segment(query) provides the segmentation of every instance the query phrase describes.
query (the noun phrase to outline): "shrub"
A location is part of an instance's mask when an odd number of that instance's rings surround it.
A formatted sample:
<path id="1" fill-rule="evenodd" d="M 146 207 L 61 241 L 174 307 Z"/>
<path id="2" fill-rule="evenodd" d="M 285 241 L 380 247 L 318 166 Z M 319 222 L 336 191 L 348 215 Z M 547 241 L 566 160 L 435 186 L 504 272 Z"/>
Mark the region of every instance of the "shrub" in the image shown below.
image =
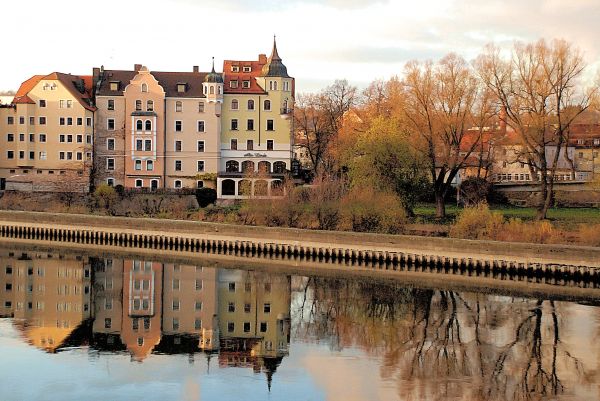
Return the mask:
<path id="1" fill-rule="evenodd" d="M 482 178 L 474 177 L 469 177 L 460 184 L 460 200 L 463 205 L 468 206 L 473 206 L 485 202 L 489 202 L 492 186 L 488 181 Z"/>
<path id="2" fill-rule="evenodd" d="M 349 229 L 353 231 L 362 232 L 400 233 L 406 222 L 406 214 L 401 200 L 398 196 L 394 194 L 362 189 L 353 189 L 342 199 L 341 206 L 343 217 L 341 228 Z"/>
<path id="3" fill-rule="evenodd" d="M 590 225 L 583 224 L 579 226 L 578 233 L 579 241 L 584 244 L 592 246 L 600 247 L 600 224 Z"/>
<path id="4" fill-rule="evenodd" d="M 561 242 L 561 233 L 548 221 L 532 221 L 524 222 L 520 219 L 512 218 L 503 227 L 496 239 L 504 241 L 515 242 L 537 243 L 541 244 Z"/>
<path id="5" fill-rule="evenodd" d="M 112 187 L 106 184 L 101 184 L 94 190 L 93 197 L 97 206 L 104 209 L 108 211 L 112 211 L 115 203 L 117 199 L 117 194 L 116 190 Z"/>
<path id="6" fill-rule="evenodd" d="M 215 189 L 209 188 L 197 188 L 195 194 L 196 198 L 200 207 L 204 208 L 211 204 L 214 204 L 217 198 L 217 193 Z"/>
<path id="7" fill-rule="evenodd" d="M 458 216 L 454 224 L 450 229 L 450 236 L 455 238 L 476 239 L 489 239 L 494 240 L 498 238 L 499 233 L 502 229 L 503 223 L 503 216 L 499 213 L 490 211 L 487 203 L 480 203 L 474 206 L 465 208 Z"/>

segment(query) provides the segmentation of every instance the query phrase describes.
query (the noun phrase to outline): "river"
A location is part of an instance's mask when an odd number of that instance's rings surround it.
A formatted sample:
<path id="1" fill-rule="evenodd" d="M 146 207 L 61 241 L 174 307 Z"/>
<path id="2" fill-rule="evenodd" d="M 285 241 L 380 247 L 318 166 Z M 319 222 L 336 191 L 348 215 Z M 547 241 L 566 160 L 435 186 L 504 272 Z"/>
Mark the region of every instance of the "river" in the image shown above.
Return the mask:
<path id="1" fill-rule="evenodd" d="M 157 257 L 138 258 L 74 251 L 27 249 L 0 245 L 0 337 L 1 373 L 0 400 L 458 400 L 600 400 L 600 346 L 596 346 L 600 328 L 600 297 L 561 296 L 554 285 L 546 295 L 539 287 L 530 294 L 473 287 L 433 286 L 429 283 L 361 277 L 301 275 L 251 267 L 221 268 L 214 264 L 183 264 Z"/>

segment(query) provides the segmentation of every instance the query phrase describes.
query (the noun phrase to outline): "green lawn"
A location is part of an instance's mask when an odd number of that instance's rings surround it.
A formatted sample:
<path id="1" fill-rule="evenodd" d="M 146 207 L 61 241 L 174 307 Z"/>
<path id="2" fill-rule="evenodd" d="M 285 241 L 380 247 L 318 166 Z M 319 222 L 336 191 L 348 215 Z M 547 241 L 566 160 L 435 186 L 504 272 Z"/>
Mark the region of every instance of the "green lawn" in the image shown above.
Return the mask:
<path id="1" fill-rule="evenodd" d="M 600 224 L 600 209 L 596 208 L 551 208 L 548 213 L 548 218 L 556 224 L 565 228 L 574 227 L 580 224 Z M 500 212 L 507 218 L 518 218 L 524 220 L 534 220 L 536 213 L 535 208 L 518 207 L 506 205 L 491 205 L 490 208 Z M 420 204 L 414 209 L 416 222 L 436 223 L 440 223 L 435 217 L 435 204 Z M 447 219 L 441 222 L 444 224 L 451 224 L 454 220 L 462 208 L 448 204 L 446 206 Z"/>

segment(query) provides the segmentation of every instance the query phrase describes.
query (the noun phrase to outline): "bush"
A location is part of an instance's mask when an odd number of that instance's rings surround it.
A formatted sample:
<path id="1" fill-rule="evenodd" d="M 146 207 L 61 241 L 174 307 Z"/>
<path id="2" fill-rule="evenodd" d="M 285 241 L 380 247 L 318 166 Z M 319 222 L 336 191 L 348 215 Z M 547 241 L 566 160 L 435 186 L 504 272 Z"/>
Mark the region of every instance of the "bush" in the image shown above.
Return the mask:
<path id="1" fill-rule="evenodd" d="M 347 194 L 341 201 L 341 208 L 343 216 L 343 221 L 340 228 L 348 229 L 357 232 L 376 232 L 396 234 L 402 232 L 404 226 L 406 222 L 406 214 L 401 199 L 395 194 L 379 192 L 372 190 L 358 189 L 354 189 Z"/>
<path id="2" fill-rule="evenodd" d="M 486 179 L 475 177 L 469 177 L 460 184 L 460 200 L 463 205 L 468 206 L 473 206 L 485 202 L 489 202 L 492 188 L 492 185 Z"/>
<path id="3" fill-rule="evenodd" d="M 593 246 L 600 247 L 600 224 L 590 225 L 583 224 L 579 226 L 578 234 L 580 242 L 587 245 Z"/>
<path id="4" fill-rule="evenodd" d="M 496 239 L 503 241 L 516 242 L 537 243 L 541 244 L 561 242 L 562 233 L 558 230 L 548 221 L 532 221 L 524 222 L 520 219 L 513 218 L 504 224 L 502 231 L 499 234 Z"/>
<path id="5" fill-rule="evenodd" d="M 97 206 L 104 209 L 108 211 L 112 211 L 115 203 L 117 199 L 117 194 L 116 189 L 106 184 L 101 184 L 94 190 L 93 196 Z"/>
<path id="6" fill-rule="evenodd" d="M 490 211 L 487 203 L 480 203 L 474 206 L 465 208 L 458 216 L 454 224 L 450 230 L 450 237 L 469 239 L 489 239 L 493 240 L 497 239 L 499 233 L 502 229 L 503 223 L 503 216 L 499 213 Z"/>
<path id="7" fill-rule="evenodd" d="M 200 207 L 204 208 L 211 204 L 214 204 L 217 198 L 217 193 L 215 189 L 209 188 L 197 188 L 195 194 L 196 198 Z"/>

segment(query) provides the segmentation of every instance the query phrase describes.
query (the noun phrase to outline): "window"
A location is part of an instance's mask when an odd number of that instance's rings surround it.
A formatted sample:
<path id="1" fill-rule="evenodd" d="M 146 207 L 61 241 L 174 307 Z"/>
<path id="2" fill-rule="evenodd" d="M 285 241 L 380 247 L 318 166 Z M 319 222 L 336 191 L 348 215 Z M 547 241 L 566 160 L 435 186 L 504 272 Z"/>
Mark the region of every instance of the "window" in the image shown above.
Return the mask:
<path id="1" fill-rule="evenodd" d="M 198 311 L 202 310 L 202 302 L 200 301 L 195 301 L 195 310 Z"/>
<path id="2" fill-rule="evenodd" d="M 238 110 L 239 108 L 239 103 L 237 99 L 233 99 L 231 102 L 231 109 L 234 110 Z"/>
<path id="3" fill-rule="evenodd" d="M 270 111 L 271 109 L 271 104 L 270 100 L 265 100 L 264 103 L 263 109 L 266 111 Z"/>
<path id="4" fill-rule="evenodd" d="M 197 132 L 205 132 L 205 122 L 203 121 L 197 121 Z"/>
<path id="5" fill-rule="evenodd" d="M 178 83 L 177 86 L 177 91 L 180 93 L 184 93 L 186 90 L 186 86 L 188 86 L 184 83 Z"/>
<path id="6" fill-rule="evenodd" d="M 233 150 L 237 150 L 237 139 L 231 139 L 230 145 L 230 149 Z"/>
<path id="7" fill-rule="evenodd" d="M 67 134 L 67 141 L 68 143 L 72 143 L 73 141 L 73 135 L 69 134 L 68 136 Z"/>
<path id="8" fill-rule="evenodd" d="M 24 142 L 25 140 L 25 135 L 26 134 L 23 133 L 19 134 L 19 140 L 20 142 Z"/>
<path id="9" fill-rule="evenodd" d="M 239 72 L 239 66 L 231 66 L 231 71 L 234 72 Z"/>
<path id="10" fill-rule="evenodd" d="M 81 161 L 83 160 L 83 153 L 81 152 L 76 152 L 76 160 Z"/>
<path id="11" fill-rule="evenodd" d="M 14 134 L 10 133 L 8 134 L 7 135 L 7 141 L 9 142 L 13 142 L 14 140 Z"/>
<path id="12" fill-rule="evenodd" d="M 244 312 L 246 313 L 250 313 L 251 311 L 251 304 L 249 303 L 245 303 L 244 306 Z"/>
<path id="13" fill-rule="evenodd" d="M 65 125 L 65 119 L 64 117 L 60 117 L 59 120 L 59 125 Z"/>
<path id="14" fill-rule="evenodd" d="M 144 151 L 152 151 L 152 140 L 150 139 L 145 139 L 144 142 Z"/>
<path id="15" fill-rule="evenodd" d="M 234 332 L 235 328 L 235 326 L 234 322 L 228 322 L 227 325 L 227 329 L 229 333 L 230 333 Z"/>
<path id="16" fill-rule="evenodd" d="M 182 169 L 182 161 L 180 160 L 175 160 L 174 167 L 176 172 L 177 171 L 181 171 Z"/>
<path id="17" fill-rule="evenodd" d="M 232 312 L 231 313 L 235 312 L 235 303 L 233 302 L 229 302 L 228 305 L 228 312 Z"/>
<path id="18" fill-rule="evenodd" d="M 39 134 L 39 142 L 45 143 L 47 138 L 46 135 L 47 134 Z"/>
<path id="19" fill-rule="evenodd" d="M 143 140 L 141 139 L 136 139 L 136 145 L 135 147 L 136 151 L 143 151 Z"/>
<path id="20" fill-rule="evenodd" d="M 47 153 L 44 151 L 40 151 L 39 154 L 39 159 L 42 160 L 46 160 L 47 158 Z"/>
<path id="21" fill-rule="evenodd" d="M 203 141 L 197 141 L 197 151 L 200 152 L 204 152 L 205 150 L 205 142 Z"/>
<path id="22" fill-rule="evenodd" d="M 114 186 L 115 183 L 114 178 L 107 178 L 107 182 L 106 180 L 108 186 L 112 186 L 110 187 Z"/>
<path id="23" fill-rule="evenodd" d="M 134 161 L 135 165 L 135 170 L 139 171 L 140 170 L 142 169 L 142 161 L 140 159 L 137 159 Z"/>
<path id="24" fill-rule="evenodd" d="M 73 152 L 66 152 L 67 158 L 67 160 L 72 160 L 73 158 Z"/>
<path id="25" fill-rule="evenodd" d="M 175 123 L 175 131 L 177 132 L 181 132 L 182 130 L 182 121 L 178 120 L 176 120 Z"/>
<path id="26" fill-rule="evenodd" d="M 234 282 L 229 282 L 228 285 L 229 292 L 235 292 L 236 288 L 236 283 Z"/>
<path id="27" fill-rule="evenodd" d="M 251 99 L 247 101 L 247 109 L 249 110 L 253 110 L 255 109 L 255 105 L 254 100 Z"/>
<path id="28" fill-rule="evenodd" d="M 263 307 L 263 311 L 266 315 L 267 314 L 271 312 L 271 307 L 270 303 L 264 303 Z"/>
<path id="29" fill-rule="evenodd" d="M 153 171 L 153 160 L 147 160 L 146 163 L 146 170 L 149 171 Z"/>
<path id="30" fill-rule="evenodd" d="M 35 152 L 33 151 L 29 151 L 29 160 L 34 160 L 35 158 Z"/>
<path id="31" fill-rule="evenodd" d="M 197 318 L 196 317 L 194 324 L 194 329 L 196 330 L 200 330 L 202 327 L 202 323 L 201 319 Z"/>
<path id="32" fill-rule="evenodd" d="M 175 180 L 174 183 L 174 187 L 175 189 L 179 189 L 182 188 L 182 184 L 181 180 Z"/>
<path id="33" fill-rule="evenodd" d="M 176 141 L 175 142 L 175 146 L 174 148 L 175 152 L 181 152 L 182 148 L 182 141 L 178 140 Z"/>
<path id="34" fill-rule="evenodd" d="M 42 108 L 46 107 L 46 100 L 41 100 L 43 99 L 39 100 L 39 107 Z"/>
<path id="35" fill-rule="evenodd" d="M 83 122 L 83 119 L 80 117 L 79 116 L 76 120 L 77 127 L 78 126 L 82 126 Z"/>
<path id="36" fill-rule="evenodd" d="M 60 153 L 59 151 L 59 158 L 60 160 L 64 160 L 65 158 L 65 152 L 61 151 Z"/>
<path id="37" fill-rule="evenodd" d="M 107 129 L 110 130 L 115 130 L 115 120 L 113 118 L 109 118 L 107 121 Z"/>
<path id="38" fill-rule="evenodd" d="M 92 118 L 88 117 L 86 119 L 86 125 L 87 127 L 91 127 L 92 125 Z M 45 125 L 45 122 L 44 123 Z"/>
<path id="39" fill-rule="evenodd" d="M 113 110 L 115 109 L 114 105 L 115 105 L 114 99 L 108 99 L 107 102 L 107 109 L 109 110 Z"/>
<path id="40" fill-rule="evenodd" d="M 60 134 L 59 137 L 59 142 L 62 143 L 66 142 L 65 138 L 67 137 L 63 134 Z"/>
<path id="41" fill-rule="evenodd" d="M 249 131 L 253 131 L 254 129 L 254 120 L 252 119 L 248 119 L 247 122 L 247 130 Z"/>
<path id="42" fill-rule="evenodd" d="M 142 101 L 138 99 L 138 100 L 135 101 L 135 110 L 137 111 L 141 111 L 142 109 Z"/>
<path id="43" fill-rule="evenodd" d="M 105 318 L 105 322 L 104 326 L 106 329 L 110 329 L 111 327 L 111 318 Z"/>
<path id="44" fill-rule="evenodd" d="M 108 138 L 107 141 L 107 150 L 114 150 L 115 148 L 115 139 L 113 138 Z"/>
<path id="45" fill-rule="evenodd" d="M 175 111 L 178 112 L 182 112 L 182 103 L 181 101 L 177 101 L 175 104 Z"/>
<path id="46" fill-rule="evenodd" d="M 202 188 L 204 187 L 204 183 L 203 180 L 198 180 L 197 183 L 197 188 Z"/>
<path id="47" fill-rule="evenodd" d="M 231 130 L 238 130 L 238 120 L 236 119 L 232 119 L 231 122 Z"/>
<path id="48" fill-rule="evenodd" d="M 152 122 L 149 120 L 145 120 L 145 130 L 148 131 L 152 131 Z"/>
<path id="49" fill-rule="evenodd" d="M 267 150 L 271 150 L 271 152 L 274 148 L 274 141 L 272 140 L 268 140 L 266 141 L 267 149 Z"/>
<path id="50" fill-rule="evenodd" d="M 244 66 L 243 68 L 243 72 L 251 72 L 251 66 Z"/>
<path id="51" fill-rule="evenodd" d="M 230 88 L 234 88 L 232 89 L 238 88 L 238 81 L 236 80 L 231 80 L 230 83 Z"/>
<path id="52" fill-rule="evenodd" d="M 29 117 L 29 124 L 31 125 L 35 125 L 35 117 Z"/>
<path id="53" fill-rule="evenodd" d="M 153 101 L 152 100 L 148 100 L 146 104 L 146 110 L 149 111 L 154 111 L 153 105 Z"/>
<path id="54" fill-rule="evenodd" d="M 143 180 L 141 179 L 136 179 L 135 182 L 135 186 L 136 188 L 140 188 L 143 187 Z"/>
<path id="55" fill-rule="evenodd" d="M 203 161 L 197 161 L 197 171 L 199 172 L 203 172 L 205 167 L 205 162 Z"/>
<path id="56" fill-rule="evenodd" d="M 268 326 L 267 322 L 261 322 L 260 325 L 260 332 L 263 333 L 267 332 Z"/>
<path id="57" fill-rule="evenodd" d="M 253 141 L 254 140 L 247 140 L 247 150 L 254 150 Z"/>
<path id="58" fill-rule="evenodd" d="M 67 125 L 71 126 L 72 124 L 73 126 L 73 119 L 72 117 L 68 117 L 67 120 Z"/>
<path id="59" fill-rule="evenodd" d="M 10 150 L 8 150 L 7 153 L 7 159 L 14 159 L 14 151 Z"/>
<path id="60" fill-rule="evenodd" d="M 38 121 L 39 125 L 45 125 L 46 123 L 46 117 L 41 116 L 41 117 L 38 118 Z"/>
<path id="61" fill-rule="evenodd" d="M 76 142 L 79 143 L 83 143 L 83 135 L 78 134 L 77 136 L 76 134 Z"/>
<path id="62" fill-rule="evenodd" d="M 141 92 L 148 92 L 148 85 L 145 83 L 144 82 L 141 86 Z"/>
<path id="63" fill-rule="evenodd" d="M 107 170 L 114 170 L 115 168 L 115 159 L 113 158 L 107 158 L 107 162 L 106 167 Z"/>
<path id="64" fill-rule="evenodd" d="M 143 129 L 143 124 L 142 120 L 136 120 L 136 131 L 142 131 Z"/>
<path id="65" fill-rule="evenodd" d="M 119 82 L 117 81 L 111 81 L 109 85 L 111 91 L 117 91 L 119 88 Z"/>
<path id="66" fill-rule="evenodd" d="M 283 81 L 283 90 L 285 91 L 289 91 L 289 81 Z"/>
<path id="67" fill-rule="evenodd" d="M 245 80 L 243 81 L 242 82 L 242 87 L 246 89 L 250 88 L 250 82 L 249 80 Z"/>
<path id="68" fill-rule="evenodd" d="M 199 102 L 198 105 L 198 112 L 203 113 L 204 111 L 204 102 Z"/>
<path id="69" fill-rule="evenodd" d="M 195 282 L 195 290 L 200 291 L 198 290 L 202 290 L 203 286 L 203 281 L 200 279 L 196 279 Z"/>
<path id="70" fill-rule="evenodd" d="M 270 119 L 267 120 L 266 129 L 268 131 L 273 131 L 274 129 L 274 120 Z"/>

